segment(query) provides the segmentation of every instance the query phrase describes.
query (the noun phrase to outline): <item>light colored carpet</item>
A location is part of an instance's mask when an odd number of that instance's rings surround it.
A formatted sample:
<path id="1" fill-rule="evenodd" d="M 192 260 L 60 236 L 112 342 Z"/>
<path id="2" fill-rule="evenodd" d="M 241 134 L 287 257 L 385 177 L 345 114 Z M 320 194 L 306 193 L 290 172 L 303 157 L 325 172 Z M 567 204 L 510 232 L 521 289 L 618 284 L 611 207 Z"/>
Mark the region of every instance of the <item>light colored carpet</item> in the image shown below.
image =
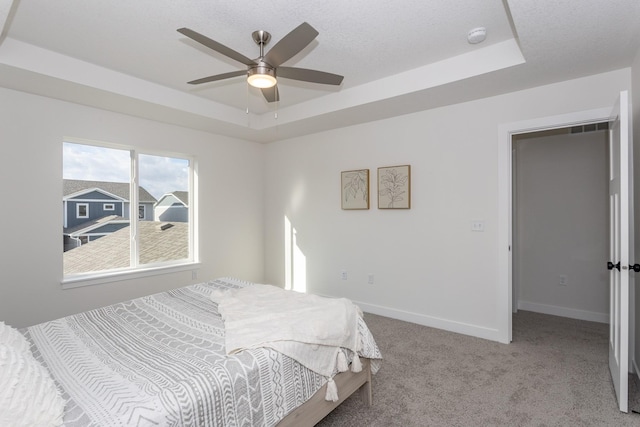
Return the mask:
<path id="1" fill-rule="evenodd" d="M 508 345 L 439 330 L 366 313 L 365 318 L 385 358 L 378 374 L 373 377 L 373 407 L 364 407 L 357 392 L 317 425 L 321 427 L 340 426 L 518 426 L 640 426 L 640 415 L 630 412 L 626 414 L 619 412 L 608 368 L 608 325 L 521 311 L 513 317 L 513 342 Z"/>

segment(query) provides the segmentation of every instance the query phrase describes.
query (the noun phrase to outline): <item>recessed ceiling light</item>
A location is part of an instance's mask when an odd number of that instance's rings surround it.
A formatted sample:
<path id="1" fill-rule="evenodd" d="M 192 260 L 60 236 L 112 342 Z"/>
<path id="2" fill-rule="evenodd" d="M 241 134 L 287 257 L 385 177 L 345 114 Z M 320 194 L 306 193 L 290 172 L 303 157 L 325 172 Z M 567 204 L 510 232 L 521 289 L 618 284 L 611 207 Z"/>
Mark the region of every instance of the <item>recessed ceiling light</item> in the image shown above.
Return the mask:
<path id="1" fill-rule="evenodd" d="M 486 38 L 486 28 L 484 27 L 478 27 L 469 31 L 467 38 L 469 43 L 472 44 L 477 44 L 483 42 Z"/>

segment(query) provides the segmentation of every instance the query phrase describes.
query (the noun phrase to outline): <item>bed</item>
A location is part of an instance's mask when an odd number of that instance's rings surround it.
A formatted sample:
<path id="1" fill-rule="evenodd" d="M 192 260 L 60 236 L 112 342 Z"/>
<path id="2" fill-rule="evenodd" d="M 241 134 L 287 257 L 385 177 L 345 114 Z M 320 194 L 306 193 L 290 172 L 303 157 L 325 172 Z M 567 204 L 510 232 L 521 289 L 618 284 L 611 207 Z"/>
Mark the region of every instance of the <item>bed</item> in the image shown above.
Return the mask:
<path id="1" fill-rule="evenodd" d="M 313 426 L 352 393 L 359 390 L 366 403 L 371 405 L 371 375 L 377 371 L 382 356 L 361 315 L 357 317 L 358 348 L 356 352 L 340 350 L 351 369 L 335 369 L 330 376 L 322 375 L 270 347 L 249 348 L 230 355 L 225 351 L 225 324 L 211 295 L 217 292 L 248 287 L 254 284 L 234 279 L 224 278 L 139 298 L 37 325 L 22 330 L 35 360 L 50 373 L 64 402 L 63 424 L 68 427 L 107 426 Z M 329 400 L 329 382 L 337 386 L 337 396 Z M 361 369 L 352 369 L 360 355 Z"/>

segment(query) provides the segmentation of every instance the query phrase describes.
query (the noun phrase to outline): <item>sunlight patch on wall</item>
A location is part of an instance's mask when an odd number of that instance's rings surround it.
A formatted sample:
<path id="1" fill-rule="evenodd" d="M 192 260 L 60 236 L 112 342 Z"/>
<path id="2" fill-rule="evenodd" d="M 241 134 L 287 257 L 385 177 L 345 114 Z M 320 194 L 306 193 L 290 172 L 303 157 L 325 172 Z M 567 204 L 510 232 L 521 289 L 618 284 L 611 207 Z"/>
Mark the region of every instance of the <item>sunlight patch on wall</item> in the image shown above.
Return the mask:
<path id="1" fill-rule="evenodd" d="M 306 257 L 298 245 L 297 240 L 297 231 L 292 225 L 288 217 L 284 215 L 284 241 L 285 289 L 306 293 Z"/>

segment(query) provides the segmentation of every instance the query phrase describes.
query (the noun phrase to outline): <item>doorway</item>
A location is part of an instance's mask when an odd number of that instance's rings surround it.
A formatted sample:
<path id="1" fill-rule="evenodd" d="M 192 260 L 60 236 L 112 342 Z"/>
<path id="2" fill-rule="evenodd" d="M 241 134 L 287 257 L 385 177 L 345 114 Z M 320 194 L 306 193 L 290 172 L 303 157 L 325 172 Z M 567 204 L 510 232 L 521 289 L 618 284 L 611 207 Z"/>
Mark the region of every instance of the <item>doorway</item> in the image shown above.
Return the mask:
<path id="1" fill-rule="evenodd" d="M 514 135 L 571 126 L 589 125 L 600 122 L 610 121 L 610 151 L 611 161 L 609 166 L 610 232 L 610 255 L 617 263 L 610 261 L 606 265 L 610 273 L 609 366 L 620 411 L 628 412 L 628 373 L 633 371 L 631 363 L 634 345 L 634 299 L 633 276 L 629 275 L 630 263 L 634 259 L 633 186 L 633 147 L 631 141 L 631 119 L 629 95 L 628 91 L 621 91 L 612 108 L 606 108 L 501 125 L 499 129 L 498 173 L 499 226 L 498 231 L 499 248 L 498 252 L 499 286 L 505 297 L 500 308 L 499 331 L 501 340 L 507 344 L 512 339 L 512 309 L 513 303 L 512 274 L 513 270 L 512 257 L 512 139 Z"/>
<path id="2" fill-rule="evenodd" d="M 608 272 L 603 266 L 608 254 L 608 121 L 514 135 L 512 144 L 513 232 L 512 241 L 513 279 L 513 311 L 524 310 L 582 320 L 608 323 Z"/>
<path id="3" fill-rule="evenodd" d="M 502 296 L 499 300 L 498 307 L 498 341 L 508 344 L 512 339 L 512 323 L 513 301 L 512 276 L 513 268 L 512 259 L 512 138 L 516 135 L 591 124 L 608 121 L 611 110 L 609 107 L 599 109 L 510 123 L 499 126 L 498 175 L 498 251 L 499 291 Z"/>

